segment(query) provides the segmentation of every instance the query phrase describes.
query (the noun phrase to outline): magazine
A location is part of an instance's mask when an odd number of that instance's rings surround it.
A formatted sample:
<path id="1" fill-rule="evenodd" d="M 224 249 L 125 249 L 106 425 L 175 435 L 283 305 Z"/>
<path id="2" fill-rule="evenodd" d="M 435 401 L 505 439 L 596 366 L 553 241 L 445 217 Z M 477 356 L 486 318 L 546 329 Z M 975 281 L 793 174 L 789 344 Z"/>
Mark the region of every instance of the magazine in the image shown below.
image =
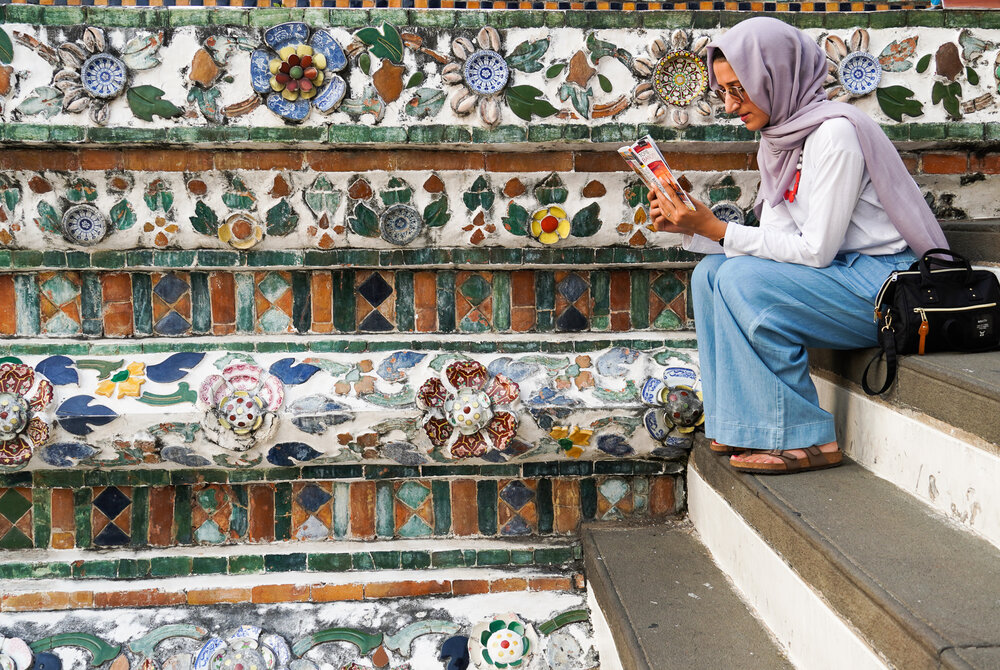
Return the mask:
<path id="1" fill-rule="evenodd" d="M 662 154 L 651 137 L 647 135 L 630 145 L 622 147 L 618 150 L 623 159 L 639 176 L 649 189 L 662 191 L 669 188 L 674 191 L 690 210 L 695 212 L 696 208 L 679 180 L 675 178 Z"/>

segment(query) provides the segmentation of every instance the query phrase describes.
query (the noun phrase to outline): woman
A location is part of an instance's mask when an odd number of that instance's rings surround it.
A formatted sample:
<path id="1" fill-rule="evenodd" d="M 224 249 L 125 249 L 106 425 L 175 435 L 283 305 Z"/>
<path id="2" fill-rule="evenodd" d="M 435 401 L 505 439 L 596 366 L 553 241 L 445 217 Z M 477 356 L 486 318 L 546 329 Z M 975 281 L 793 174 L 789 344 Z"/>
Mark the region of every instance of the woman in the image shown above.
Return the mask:
<path id="1" fill-rule="evenodd" d="M 725 98 L 725 111 L 736 114 L 749 130 L 762 132 L 757 158 L 762 180 L 757 198 L 759 229 L 723 223 L 700 201 L 693 213 L 672 193 L 651 193 L 653 220 L 659 230 L 685 233 L 685 248 L 707 254 L 692 274 L 692 289 L 706 413 L 705 429 L 715 451 L 731 454 L 730 463 L 739 470 L 761 473 L 783 473 L 836 466 L 841 460 L 832 415 L 821 409 L 808 369 L 807 347 L 850 349 L 877 345 L 873 298 L 890 272 L 907 268 L 924 250 L 947 245 L 942 231 L 890 141 L 874 121 L 851 105 L 828 101 L 822 87 L 828 74 L 825 54 L 810 37 L 774 18 L 752 18 L 735 26 L 708 46 L 710 85 Z"/>

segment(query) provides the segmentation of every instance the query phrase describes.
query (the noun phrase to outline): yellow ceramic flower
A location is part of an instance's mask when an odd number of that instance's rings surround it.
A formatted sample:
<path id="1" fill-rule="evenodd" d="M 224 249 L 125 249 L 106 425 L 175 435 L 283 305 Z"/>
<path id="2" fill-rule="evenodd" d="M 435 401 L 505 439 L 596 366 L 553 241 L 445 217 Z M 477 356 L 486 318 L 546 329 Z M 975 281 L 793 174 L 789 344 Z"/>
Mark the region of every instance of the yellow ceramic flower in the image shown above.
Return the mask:
<path id="1" fill-rule="evenodd" d="M 283 98 L 290 101 L 301 99 L 307 100 L 316 96 L 318 89 L 324 82 L 324 70 L 326 66 L 326 57 L 320 53 L 314 53 L 312 46 L 302 44 L 295 46 L 285 46 L 278 52 L 279 58 L 273 59 L 269 62 L 269 69 L 272 76 L 269 83 L 273 91 L 280 92 Z"/>
<path id="2" fill-rule="evenodd" d="M 217 233 L 218 238 L 222 241 L 237 249 L 247 249 L 254 246 L 263 239 L 265 231 L 264 226 L 252 215 L 246 213 L 238 212 L 229 217 L 224 223 L 219 226 Z"/>
<path id="3" fill-rule="evenodd" d="M 544 244 L 552 244 L 561 239 L 565 239 L 570 234 L 570 223 L 564 210 L 556 206 L 550 206 L 534 212 L 531 224 L 531 234 Z"/>
<path id="4" fill-rule="evenodd" d="M 550 432 L 550 436 L 557 440 L 568 456 L 572 458 L 579 458 L 583 451 L 582 447 L 587 446 L 594 431 L 587 429 L 583 429 L 575 426 L 571 428 L 556 426 Z"/>
<path id="5" fill-rule="evenodd" d="M 145 369 L 145 363 L 133 362 L 127 366 L 125 370 L 118 371 L 108 379 L 101 381 L 94 392 L 110 398 L 117 387 L 118 393 L 116 398 L 121 399 L 127 396 L 132 397 L 139 397 L 141 393 L 141 386 L 147 381 L 144 377 Z"/>

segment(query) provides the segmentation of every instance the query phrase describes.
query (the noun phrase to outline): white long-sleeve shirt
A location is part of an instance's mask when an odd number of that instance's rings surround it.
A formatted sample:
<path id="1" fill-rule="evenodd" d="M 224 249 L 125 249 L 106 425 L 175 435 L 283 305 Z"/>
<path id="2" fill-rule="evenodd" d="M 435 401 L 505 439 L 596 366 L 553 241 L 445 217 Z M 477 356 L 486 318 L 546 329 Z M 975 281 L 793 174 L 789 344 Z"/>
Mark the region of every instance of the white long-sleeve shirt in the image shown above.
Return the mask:
<path id="1" fill-rule="evenodd" d="M 816 267 L 827 267 L 838 253 L 859 252 L 869 255 L 893 254 L 905 250 L 907 245 L 886 214 L 871 182 L 854 126 L 846 118 L 834 118 L 824 122 L 804 141 L 801 175 L 794 203 L 783 200 L 773 207 L 764 202 L 760 218 L 760 226 L 756 228 L 731 224 L 726 229 L 724 249 L 715 242 L 700 236 L 685 236 L 684 249 L 700 253 L 726 253 L 729 257 L 748 255 Z"/>

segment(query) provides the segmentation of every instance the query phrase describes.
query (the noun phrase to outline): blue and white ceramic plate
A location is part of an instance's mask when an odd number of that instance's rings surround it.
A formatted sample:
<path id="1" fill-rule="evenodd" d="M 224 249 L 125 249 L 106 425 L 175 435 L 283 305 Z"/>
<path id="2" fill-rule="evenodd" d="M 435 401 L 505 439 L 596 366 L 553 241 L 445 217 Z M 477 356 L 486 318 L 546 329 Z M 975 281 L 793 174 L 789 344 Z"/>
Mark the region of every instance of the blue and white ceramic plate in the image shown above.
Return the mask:
<path id="1" fill-rule="evenodd" d="M 725 223 L 734 223 L 738 225 L 745 225 L 745 215 L 743 210 L 733 202 L 727 201 L 722 201 L 712 206 L 711 211 L 719 220 Z"/>
<path id="2" fill-rule="evenodd" d="M 841 61 L 838 73 L 839 79 L 846 90 L 854 96 L 861 96 L 873 92 L 880 82 L 882 69 L 880 64 L 875 56 L 863 51 L 857 51 L 850 54 Z"/>
<path id="3" fill-rule="evenodd" d="M 481 95 L 494 95 L 503 89 L 509 78 L 509 68 L 501 55 L 494 51 L 488 50 L 481 50 L 472 54 L 466 61 L 463 72 L 465 81 L 472 91 Z"/>
<path id="4" fill-rule="evenodd" d="M 128 80 L 128 70 L 124 63 L 117 58 L 107 53 L 97 53 L 86 60 L 80 70 L 81 82 L 87 93 L 93 97 L 104 99 L 110 99 L 118 96 L 126 87 Z"/>
<path id="5" fill-rule="evenodd" d="M 390 206 L 380 216 L 380 231 L 382 238 L 391 243 L 398 245 L 405 245 L 414 240 L 423 228 L 423 219 L 419 212 L 411 206 L 400 204 Z"/>
<path id="6" fill-rule="evenodd" d="M 108 221 L 102 212 L 92 205 L 83 204 L 69 208 L 64 214 L 62 220 L 63 236 L 72 243 L 84 246 L 90 246 L 98 243 L 108 234 Z"/>

